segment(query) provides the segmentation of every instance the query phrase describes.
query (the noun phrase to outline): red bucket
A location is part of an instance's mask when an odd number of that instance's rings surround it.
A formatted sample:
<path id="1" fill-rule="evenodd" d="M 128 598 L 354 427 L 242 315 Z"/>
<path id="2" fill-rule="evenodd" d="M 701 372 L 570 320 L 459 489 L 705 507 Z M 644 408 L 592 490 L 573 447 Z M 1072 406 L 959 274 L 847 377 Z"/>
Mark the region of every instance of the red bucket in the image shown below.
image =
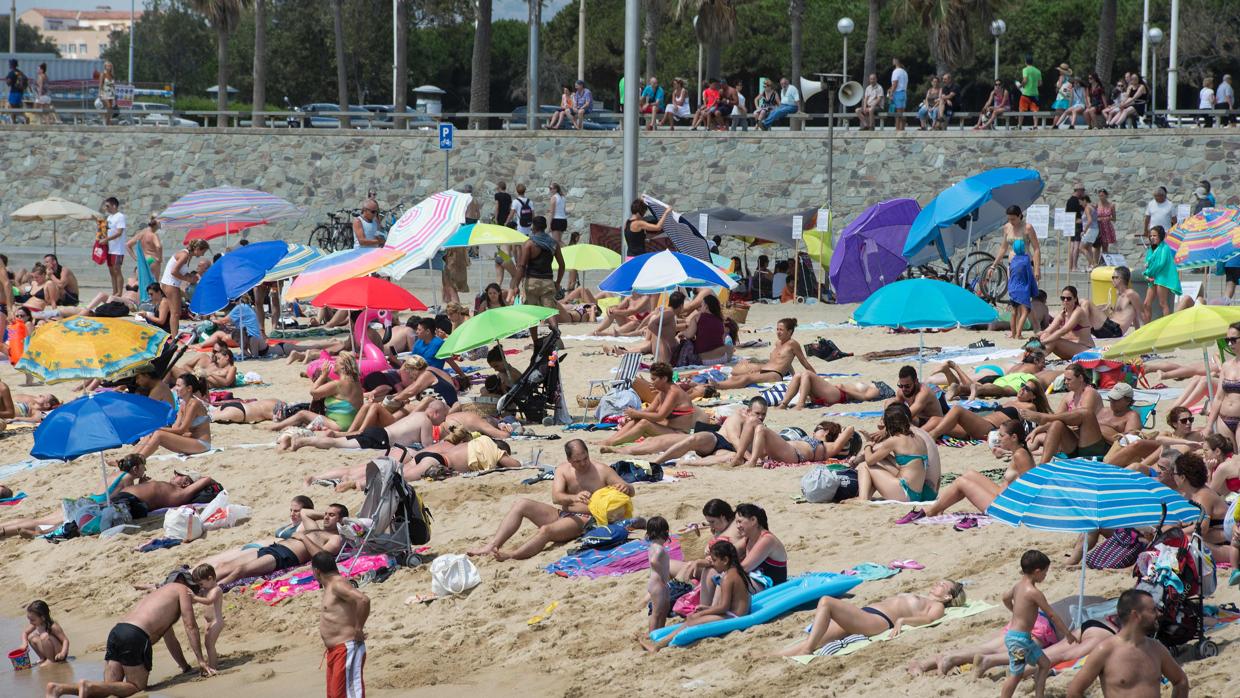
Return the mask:
<path id="1" fill-rule="evenodd" d="M 15 671 L 26 670 L 31 668 L 31 662 L 28 650 L 18 649 L 8 652 L 8 657 Z"/>

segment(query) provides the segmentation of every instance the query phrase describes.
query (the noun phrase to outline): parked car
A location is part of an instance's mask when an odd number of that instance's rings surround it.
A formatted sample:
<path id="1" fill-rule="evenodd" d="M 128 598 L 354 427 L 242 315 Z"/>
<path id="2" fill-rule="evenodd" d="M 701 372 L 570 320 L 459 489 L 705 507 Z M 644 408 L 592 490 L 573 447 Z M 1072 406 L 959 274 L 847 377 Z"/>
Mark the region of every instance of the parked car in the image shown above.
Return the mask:
<path id="1" fill-rule="evenodd" d="M 145 112 L 142 114 L 132 113 L 125 116 L 123 122 L 132 125 L 176 126 L 181 127 L 200 127 L 199 123 L 192 120 L 180 117 L 174 114 L 171 106 L 162 103 L 134 102 L 132 106 L 128 111 L 135 112 Z"/>
<path id="2" fill-rule="evenodd" d="M 402 127 L 407 129 L 426 130 L 435 130 L 437 125 L 436 121 L 425 114 L 406 105 L 405 114 L 416 115 L 402 120 Z M 377 125 L 388 127 L 393 127 L 393 120 L 394 106 L 381 104 L 367 104 L 362 106 L 374 114 L 382 115 L 375 119 Z"/>

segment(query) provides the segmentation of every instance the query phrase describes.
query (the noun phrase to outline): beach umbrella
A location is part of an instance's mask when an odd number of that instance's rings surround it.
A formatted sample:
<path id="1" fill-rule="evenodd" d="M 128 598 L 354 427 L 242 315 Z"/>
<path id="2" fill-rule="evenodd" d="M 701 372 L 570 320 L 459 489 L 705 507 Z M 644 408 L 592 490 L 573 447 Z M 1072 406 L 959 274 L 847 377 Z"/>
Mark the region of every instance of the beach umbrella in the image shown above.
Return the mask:
<path id="1" fill-rule="evenodd" d="M 358 247 L 354 249 L 342 250 L 323 257 L 310 265 L 294 279 L 285 292 L 285 297 L 290 300 L 308 299 L 316 296 L 340 281 L 375 273 L 402 258 L 403 253 L 393 248 Z"/>
<path id="2" fill-rule="evenodd" d="M 397 311 L 406 310 L 421 311 L 426 310 L 427 306 L 407 290 L 388 281 L 374 277 L 359 277 L 345 280 L 337 283 L 315 297 L 312 305 L 319 307 L 329 306 L 333 308 L 349 310 L 384 310 Z"/>
<path id="3" fill-rule="evenodd" d="M 625 294 L 639 293 L 650 294 L 672 290 L 680 286 L 719 286 L 730 289 L 737 285 L 725 270 L 686 254 L 665 250 L 660 252 L 642 254 L 627 261 L 605 278 L 598 287 L 602 290 Z"/>
<path id="4" fill-rule="evenodd" d="M 584 243 L 561 247 L 561 252 L 567 269 L 580 271 L 603 270 L 611 270 L 621 266 L 622 260 L 619 254 L 605 247 Z M 558 268 L 558 263 L 553 259 L 552 264 L 554 268 Z M 731 261 L 723 258 L 725 265 Z"/>
<path id="5" fill-rule="evenodd" d="M 198 314 L 209 314 L 224 308 L 232 300 L 241 296 L 262 282 L 266 274 L 286 256 L 289 247 L 284 241 L 267 241 L 242 246 L 223 255 L 204 273 L 197 285 L 189 305 L 191 311 Z"/>
<path id="6" fill-rule="evenodd" d="M 407 210 L 389 229 L 385 246 L 400 253 L 396 259 L 388 263 L 384 273 L 397 281 L 411 270 L 429 261 L 448 237 L 457 232 L 464 220 L 466 209 L 473 195 L 452 190 L 437 192 Z"/>
<path id="7" fill-rule="evenodd" d="M 908 265 L 903 256 L 903 249 L 911 225 L 921 210 L 914 199 L 894 199 L 873 205 L 852 221 L 842 232 L 836 242 L 839 254 L 832 257 L 829 268 L 829 278 L 838 303 L 862 302 L 878 289 L 898 279 Z"/>
<path id="8" fill-rule="evenodd" d="M 673 210 L 665 220 L 662 232 L 671 242 L 675 251 L 690 256 L 707 263 L 711 262 L 709 244 L 705 236 L 690 222 L 688 217 Z M 661 217 L 669 205 L 653 197 L 644 195 L 642 199 L 647 205 L 651 214 L 656 220 Z"/>
<path id="9" fill-rule="evenodd" d="M 73 380 L 90 379 L 112 380 L 127 377 L 159 356 L 168 336 L 167 332 L 153 325 L 120 318 L 76 316 L 64 320 L 43 324 L 36 328 L 22 357 L 14 368 L 48 384 Z"/>
<path id="10" fill-rule="evenodd" d="M 947 261 L 957 249 L 969 247 L 974 239 L 978 239 L 1000 228 L 1006 221 L 1006 209 L 1013 204 L 1024 210 L 1041 196 L 1044 185 L 1041 177 L 1035 170 L 1020 168 L 996 168 L 965 179 L 943 191 L 923 208 L 911 225 L 902 253 L 910 265 L 924 264 L 936 258 Z"/>
<path id="11" fill-rule="evenodd" d="M 158 215 L 159 222 L 169 231 L 184 232 L 186 244 L 193 239 L 209 240 L 275 221 L 302 216 L 304 210 L 277 196 L 256 190 L 232 187 L 217 187 L 192 192 L 179 199 Z"/>
<path id="12" fill-rule="evenodd" d="M 514 229 L 501 225 L 477 223 L 463 225 L 442 243 L 442 248 L 451 248 L 487 245 L 501 245 L 520 244 L 527 240 L 527 236 Z"/>
<path id="13" fill-rule="evenodd" d="M 1167 233 L 1166 242 L 1175 252 L 1174 260 L 1177 267 L 1187 269 L 1209 266 L 1226 262 L 1240 255 L 1240 208 L 1207 208 L 1177 223 Z"/>
<path id="14" fill-rule="evenodd" d="M 287 243 L 289 252 L 273 267 L 267 273 L 261 281 L 265 282 L 284 281 L 304 271 L 308 266 L 326 255 L 321 249 L 297 243 Z"/>
<path id="15" fill-rule="evenodd" d="M 511 336 L 521 331 L 535 326 L 541 322 L 556 315 L 558 311 L 545 307 L 519 304 L 490 309 L 479 314 L 464 322 L 450 334 L 436 354 L 436 358 L 445 358 L 471 350 Z"/>
<path id="16" fill-rule="evenodd" d="M 1013 481 L 987 508 L 986 513 L 997 520 L 1014 527 L 1024 526 L 1032 529 L 1084 534 L 1105 529 L 1154 527 L 1163 522 L 1174 524 L 1194 523 L 1201 517 L 1201 509 L 1178 493 L 1144 474 L 1093 460 L 1064 458 L 1039 465 Z M 1083 535 L 1079 613 L 1084 598 L 1087 543 Z"/>
<path id="17" fill-rule="evenodd" d="M 1209 366 L 1208 348 L 1226 335 L 1227 327 L 1235 322 L 1240 322 L 1240 307 L 1196 304 L 1190 307 L 1163 317 L 1141 327 L 1117 342 L 1103 352 L 1103 358 L 1113 359 L 1133 357 L 1183 348 L 1201 347 L 1204 365 Z M 1213 381 L 1207 381 L 1209 397 L 1213 398 Z"/>
<path id="18" fill-rule="evenodd" d="M 30 203 L 14 211 L 10 216 L 13 220 L 26 222 L 41 221 L 53 221 L 53 253 L 58 255 L 57 220 L 68 219 L 83 221 L 90 220 L 99 220 L 103 218 L 102 214 L 85 206 L 57 197 L 50 197 L 43 200 Z"/>
<path id="19" fill-rule="evenodd" d="M 43 459 L 71 460 L 83 455 L 99 452 L 105 497 L 110 502 L 106 476 L 106 462 L 102 455 L 103 451 L 133 443 L 163 427 L 169 426 L 175 421 L 176 409 L 168 403 L 143 396 L 120 392 L 106 391 L 89 394 L 62 405 L 51 411 L 35 429 L 32 457 Z"/>
<path id="20" fill-rule="evenodd" d="M 854 311 L 853 318 L 859 326 L 877 326 L 919 330 L 919 362 L 924 366 L 924 335 L 920 330 L 935 328 L 940 329 L 987 324 L 997 319 L 998 315 L 995 309 L 972 293 L 958 286 L 934 279 L 908 279 L 884 286 L 872 294 Z"/>

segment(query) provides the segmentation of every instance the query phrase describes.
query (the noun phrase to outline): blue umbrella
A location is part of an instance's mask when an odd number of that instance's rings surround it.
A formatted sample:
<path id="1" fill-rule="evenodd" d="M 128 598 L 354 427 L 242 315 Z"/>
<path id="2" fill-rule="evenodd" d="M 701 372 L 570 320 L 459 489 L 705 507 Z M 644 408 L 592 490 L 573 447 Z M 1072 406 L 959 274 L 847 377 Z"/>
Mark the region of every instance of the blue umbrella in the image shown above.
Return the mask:
<path id="1" fill-rule="evenodd" d="M 680 286 L 720 286 L 731 289 L 737 284 L 724 270 L 686 254 L 665 250 L 659 252 L 642 254 L 627 261 L 608 275 L 598 286 L 601 290 L 624 294 L 641 293 L 651 294 L 664 292 Z"/>
<path id="2" fill-rule="evenodd" d="M 987 509 L 986 513 L 999 521 L 1015 527 L 1023 526 L 1039 530 L 1086 533 L 1104 529 L 1153 527 L 1164 521 L 1175 524 L 1195 523 L 1201 516 L 1201 510 L 1178 493 L 1145 475 L 1101 462 L 1081 459 L 1055 459 L 1026 473 L 1010 484 Z M 1083 542 L 1078 618 L 1084 595 L 1086 538 Z"/>
<path id="3" fill-rule="evenodd" d="M 1020 168 L 996 168 L 965 179 L 940 193 L 916 217 L 909 231 L 902 254 L 910 265 L 924 264 L 938 257 L 946 261 L 959 248 L 968 247 L 973 239 L 979 238 L 1000 228 L 1006 221 L 1006 209 L 1013 204 L 1019 206 L 1024 210 L 1041 195 L 1044 185 L 1040 175 L 1035 170 Z"/>
<path id="4" fill-rule="evenodd" d="M 970 292 L 958 286 L 934 279 L 908 279 L 884 286 L 876 291 L 860 305 L 852 317 L 859 326 L 877 326 L 919 330 L 919 361 L 924 370 L 924 336 L 920 330 L 930 328 L 948 328 L 987 324 L 997 319 L 998 315 L 994 308 Z"/>
<path id="5" fill-rule="evenodd" d="M 69 460 L 91 453 L 99 452 L 133 443 L 162 427 L 172 425 L 177 411 L 171 405 L 147 397 L 117 392 L 100 392 L 78 398 L 51 411 L 34 431 L 34 445 L 30 454 L 35 458 Z M 104 473 L 104 491 L 107 492 L 106 465 L 101 456 L 101 467 Z"/>
<path id="6" fill-rule="evenodd" d="M 268 272 L 283 260 L 288 252 L 288 245 L 282 241 L 270 241 L 250 244 L 236 249 L 224 255 L 207 270 L 197 285 L 190 303 L 190 311 L 200 314 L 213 313 L 223 308 L 231 301 L 257 286 Z"/>

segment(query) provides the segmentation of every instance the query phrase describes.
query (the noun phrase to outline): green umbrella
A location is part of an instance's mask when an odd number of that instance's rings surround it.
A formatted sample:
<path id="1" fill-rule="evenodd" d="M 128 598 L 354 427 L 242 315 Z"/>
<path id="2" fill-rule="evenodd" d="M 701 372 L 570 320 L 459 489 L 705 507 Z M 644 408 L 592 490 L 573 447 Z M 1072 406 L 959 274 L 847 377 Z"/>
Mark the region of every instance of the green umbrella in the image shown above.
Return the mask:
<path id="1" fill-rule="evenodd" d="M 610 270 L 619 267 L 622 261 L 619 254 L 605 247 L 590 244 L 581 243 L 573 245 L 564 246 L 561 250 L 567 269 L 582 271 L 593 270 Z M 553 260 L 553 267 L 558 269 L 558 264 Z"/>
<path id="2" fill-rule="evenodd" d="M 557 314 L 556 310 L 543 307 L 519 304 L 488 310 L 468 320 L 452 332 L 436 354 L 436 358 L 445 358 L 471 350 L 511 336 L 521 331 L 532 327 Z"/>

